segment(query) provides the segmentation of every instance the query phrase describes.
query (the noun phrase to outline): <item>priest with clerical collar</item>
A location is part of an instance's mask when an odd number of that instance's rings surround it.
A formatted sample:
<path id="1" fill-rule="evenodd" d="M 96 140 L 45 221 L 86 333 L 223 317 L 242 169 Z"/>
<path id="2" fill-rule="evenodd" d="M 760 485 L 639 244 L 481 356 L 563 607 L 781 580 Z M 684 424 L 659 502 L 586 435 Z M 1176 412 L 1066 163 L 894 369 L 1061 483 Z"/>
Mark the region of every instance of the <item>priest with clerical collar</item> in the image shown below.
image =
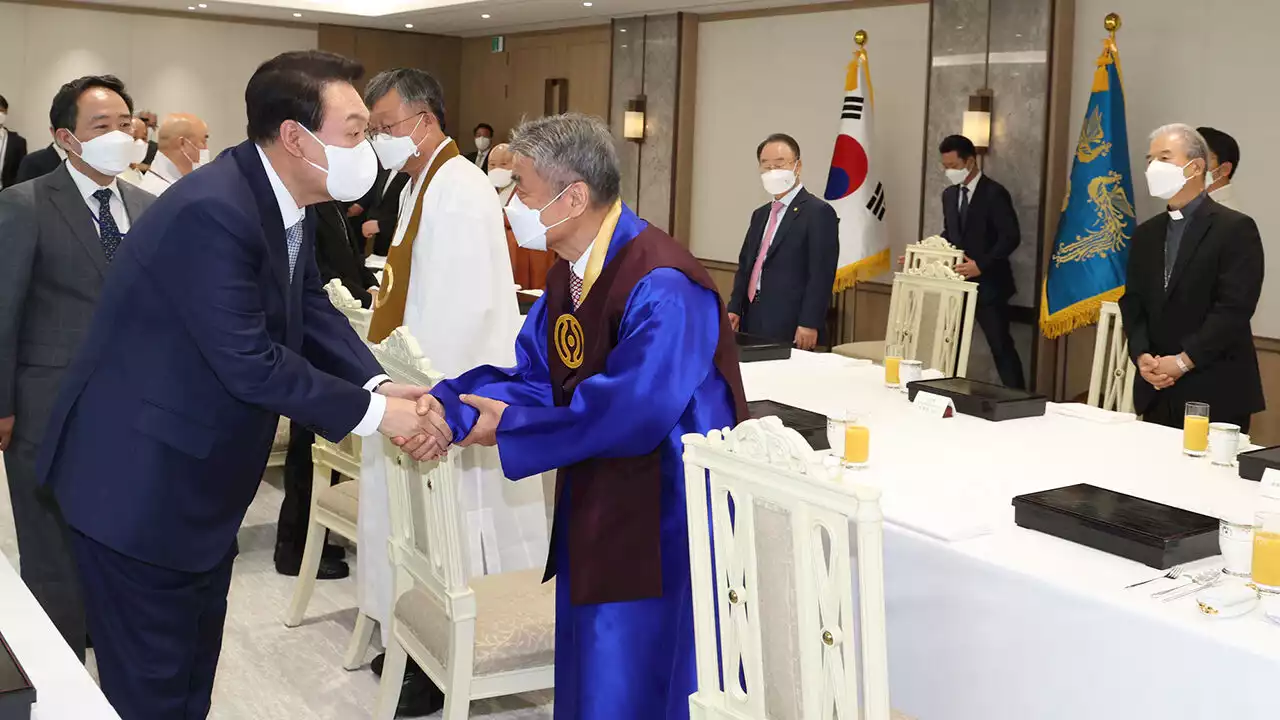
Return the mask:
<path id="1" fill-rule="evenodd" d="M 549 249 L 559 257 L 548 275 L 546 294 L 533 307 L 517 341 L 515 367 L 482 366 L 439 385 L 420 402 L 419 412 L 440 412 L 460 445 L 497 445 L 507 477 L 520 477 L 558 468 L 557 499 L 546 578 L 556 577 L 556 720 L 657 720 L 689 717 L 688 697 L 696 687 L 686 502 L 706 503 L 706 497 L 685 498 L 682 436 L 735 425 L 747 417 L 735 341 L 716 287 L 699 262 L 672 238 L 635 215 L 619 198 L 620 176 L 614 138 L 601 120 L 571 113 L 534 120 L 517 129 L 511 142 L 517 191 L 506 211 L 521 246 Z"/>

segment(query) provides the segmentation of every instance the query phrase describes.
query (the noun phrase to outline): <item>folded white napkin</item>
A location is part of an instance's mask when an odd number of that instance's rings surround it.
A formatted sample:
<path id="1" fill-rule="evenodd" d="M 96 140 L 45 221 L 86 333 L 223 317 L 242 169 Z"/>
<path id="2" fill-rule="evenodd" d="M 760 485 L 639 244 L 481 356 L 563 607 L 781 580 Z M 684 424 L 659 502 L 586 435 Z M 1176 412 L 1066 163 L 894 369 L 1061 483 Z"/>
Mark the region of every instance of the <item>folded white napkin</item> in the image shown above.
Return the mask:
<path id="1" fill-rule="evenodd" d="M 1082 403 L 1047 403 L 1047 411 L 1055 414 L 1101 424 L 1122 424 L 1136 421 L 1136 416 L 1131 413 L 1124 413 L 1106 410 Z"/>

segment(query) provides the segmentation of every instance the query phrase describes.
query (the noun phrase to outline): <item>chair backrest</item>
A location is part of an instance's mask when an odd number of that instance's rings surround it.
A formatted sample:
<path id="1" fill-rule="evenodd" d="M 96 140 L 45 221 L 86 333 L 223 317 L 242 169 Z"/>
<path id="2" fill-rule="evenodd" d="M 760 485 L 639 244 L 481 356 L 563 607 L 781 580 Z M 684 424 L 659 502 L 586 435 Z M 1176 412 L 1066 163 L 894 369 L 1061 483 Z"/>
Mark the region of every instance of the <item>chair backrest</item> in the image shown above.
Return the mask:
<path id="1" fill-rule="evenodd" d="M 1107 410 L 1134 413 L 1133 392 L 1136 369 L 1129 356 L 1127 341 L 1118 304 L 1114 302 L 1103 302 L 1101 308 L 1096 336 L 1088 399 L 1088 404 Z"/>
<path id="2" fill-rule="evenodd" d="M 911 244 L 906 246 L 904 256 L 904 270 L 921 268 L 932 263 L 939 262 L 951 268 L 960 263 L 964 255 L 963 251 L 950 244 L 946 239 L 939 235 L 935 235 L 923 239 L 918 243 Z"/>
<path id="3" fill-rule="evenodd" d="M 355 298 L 339 279 L 335 278 L 327 283 L 324 288 L 332 304 L 345 315 L 359 336 L 363 339 L 367 339 L 372 316 L 372 310 L 364 309 L 361 302 Z"/>
<path id="4" fill-rule="evenodd" d="M 911 268 L 895 274 L 890 303 L 886 343 L 903 346 L 903 358 L 923 361 L 925 367 L 939 370 L 946 376 L 964 376 L 967 371 L 976 308 L 978 285 L 966 280 L 947 266 L 935 262 L 916 268 Z"/>
<path id="5" fill-rule="evenodd" d="M 466 616 L 474 616 L 474 597 L 468 587 L 458 488 L 454 481 L 454 450 L 439 461 L 417 462 L 405 454 L 388 439 L 382 438 L 386 461 L 391 527 L 390 547 L 391 561 L 396 570 L 395 597 L 415 587 L 428 593 L 454 617 L 456 609 Z M 393 382 L 430 387 L 442 380 L 444 375 L 433 370 L 409 330 L 402 325 L 371 350 Z M 469 612 L 456 603 L 468 603 Z"/>
<path id="6" fill-rule="evenodd" d="M 880 490 L 846 482 L 839 468 L 828 468 L 798 433 L 770 417 L 743 422 L 737 429 L 684 436 L 686 481 L 698 687 L 690 701 L 696 716 L 713 720 L 884 720 L 890 718 Z M 852 581 L 856 572 L 858 584 L 857 616 Z"/>

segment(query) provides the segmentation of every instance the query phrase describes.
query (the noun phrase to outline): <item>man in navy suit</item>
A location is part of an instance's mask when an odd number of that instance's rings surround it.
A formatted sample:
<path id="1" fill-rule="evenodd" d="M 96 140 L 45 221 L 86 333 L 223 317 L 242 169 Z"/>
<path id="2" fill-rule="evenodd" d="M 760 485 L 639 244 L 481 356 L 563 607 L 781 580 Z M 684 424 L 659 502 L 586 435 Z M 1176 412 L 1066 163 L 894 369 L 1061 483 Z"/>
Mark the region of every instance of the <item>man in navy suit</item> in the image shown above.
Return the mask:
<path id="1" fill-rule="evenodd" d="M 951 184 L 943 191 L 944 238 L 965 252 L 964 261 L 954 269 L 968 280 L 977 282 L 979 287 L 975 319 L 986 338 L 1002 384 L 1010 388 L 1025 389 L 1025 379 L 1022 364 L 1010 331 L 1010 301 L 1016 290 L 1009 257 L 1021 242 L 1018 220 L 1008 189 L 979 170 L 974 143 L 963 136 L 953 135 L 944 139 L 939 147 L 943 168 Z"/>
<path id="2" fill-rule="evenodd" d="M 798 142 L 786 134 L 772 134 L 756 148 L 762 184 L 774 199 L 754 212 L 743 245 L 728 311 L 732 329 L 809 350 L 825 342 L 825 322 L 832 295 L 839 254 L 838 216 L 832 207 L 806 190 L 800 182 L 802 164 Z"/>
<path id="3" fill-rule="evenodd" d="M 413 400 L 426 391 L 390 384 L 357 334 L 322 292 L 314 251 L 314 227 L 305 218 L 305 206 L 332 200 L 349 201 L 366 193 L 378 169 L 364 134 L 369 114 L 352 84 L 362 73 L 360 65 L 337 55 L 306 50 L 282 55 L 259 66 L 246 88 L 249 140 L 174 185 L 133 228 L 117 255 L 83 346 L 66 375 L 41 452 L 38 476 L 52 491 L 70 528 L 103 690 L 124 720 L 203 719 L 209 710 L 239 525 L 258 487 L 280 414 L 335 442 L 351 432 L 365 437 L 380 430 L 417 458 L 433 449 Z"/>

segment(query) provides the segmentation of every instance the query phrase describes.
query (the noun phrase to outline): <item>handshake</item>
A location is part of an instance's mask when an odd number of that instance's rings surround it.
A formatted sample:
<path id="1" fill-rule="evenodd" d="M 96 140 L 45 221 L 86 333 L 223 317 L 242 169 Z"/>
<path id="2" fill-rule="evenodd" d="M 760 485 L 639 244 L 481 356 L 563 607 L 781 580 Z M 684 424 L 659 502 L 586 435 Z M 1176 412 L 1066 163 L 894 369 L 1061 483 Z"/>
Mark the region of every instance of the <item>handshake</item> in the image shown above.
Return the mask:
<path id="1" fill-rule="evenodd" d="M 386 409 L 378 431 L 390 438 L 394 444 L 417 461 L 440 459 L 447 453 L 454 440 L 452 431 L 445 418 L 443 405 L 425 388 L 386 382 L 375 391 L 387 397 Z M 464 394 L 460 399 L 480 412 L 473 430 L 458 445 L 462 447 L 496 445 L 496 432 L 507 405 L 500 401 Z"/>

